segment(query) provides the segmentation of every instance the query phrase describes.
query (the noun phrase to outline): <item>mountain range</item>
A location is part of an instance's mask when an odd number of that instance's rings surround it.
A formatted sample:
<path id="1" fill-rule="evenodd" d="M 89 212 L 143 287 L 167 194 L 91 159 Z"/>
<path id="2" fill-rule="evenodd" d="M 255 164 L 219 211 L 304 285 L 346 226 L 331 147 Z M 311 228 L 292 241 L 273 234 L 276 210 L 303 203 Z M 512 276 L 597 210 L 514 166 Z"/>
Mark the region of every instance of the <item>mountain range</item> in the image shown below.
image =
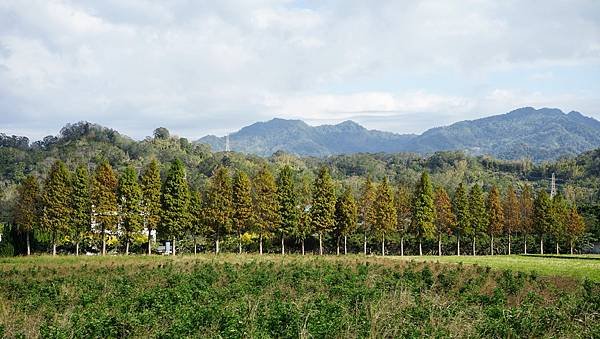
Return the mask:
<path id="1" fill-rule="evenodd" d="M 535 161 L 553 160 L 562 156 L 577 154 L 600 146 L 600 121 L 591 118 L 574 111 L 565 113 L 559 109 L 523 107 L 507 113 L 474 120 L 461 121 L 448 126 L 432 128 L 419 135 L 413 134 L 400 134 L 367 129 L 353 121 L 347 121 L 334 125 L 311 126 L 300 120 L 289 120 L 276 118 L 266 122 L 257 122 L 229 135 L 231 151 L 268 156 L 280 150 L 295 154 L 309 156 L 326 156 L 336 154 L 391 152 L 411 152 L 425 154 L 447 150 L 461 150 L 473 155 L 487 154 L 504 159 L 516 159 L 529 158 Z M 209 144 L 214 151 L 225 150 L 225 137 L 210 135 L 202 138 L 196 142 Z"/>

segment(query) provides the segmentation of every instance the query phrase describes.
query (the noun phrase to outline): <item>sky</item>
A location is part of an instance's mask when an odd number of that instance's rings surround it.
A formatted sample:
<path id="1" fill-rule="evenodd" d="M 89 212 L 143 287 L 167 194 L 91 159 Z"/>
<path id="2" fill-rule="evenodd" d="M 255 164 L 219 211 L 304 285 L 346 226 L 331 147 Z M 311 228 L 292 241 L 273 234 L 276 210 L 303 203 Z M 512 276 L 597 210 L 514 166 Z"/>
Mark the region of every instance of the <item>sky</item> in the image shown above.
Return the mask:
<path id="1" fill-rule="evenodd" d="M 568 0 L 380 1 L 198 0 L 151 1 L 147 0 L 58 1 L 48 0 L 1 0 L 0 5 L 0 132 L 27 136 L 34 140 L 57 133 L 63 125 L 83 120 L 102 124 L 138 139 L 151 135 L 155 127 L 164 126 L 173 134 L 196 139 L 208 134 L 224 135 L 249 124 L 274 118 L 301 119 L 312 125 L 339 123 L 350 118 L 368 128 L 403 133 L 420 133 L 429 128 L 506 112 L 524 106 L 559 108 L 566 112 L 573 110 L 600 119 L 600 1 Z"/>

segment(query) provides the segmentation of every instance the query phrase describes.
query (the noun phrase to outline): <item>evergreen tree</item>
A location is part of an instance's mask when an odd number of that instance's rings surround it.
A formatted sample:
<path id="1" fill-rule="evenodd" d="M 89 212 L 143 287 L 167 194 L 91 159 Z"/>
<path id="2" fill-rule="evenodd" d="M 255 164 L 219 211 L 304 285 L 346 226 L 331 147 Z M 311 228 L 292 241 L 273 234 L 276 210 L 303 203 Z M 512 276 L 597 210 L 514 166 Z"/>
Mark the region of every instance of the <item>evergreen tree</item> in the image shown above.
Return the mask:
<path id="1" fill-rule="evenodd" d="M 254 180 L 254 205 L 256 226 L 259 234 L 259 253 L 263 254 L 263 240 L 265 236 L 276 230 L 280 222 L 279 217 L 279 207 L 277 193 L 277 189 L 274 177 L 266 166 L 262 166 Z"/>
<path id="2" fill-rule="evenodd" d="M 423 256 L 422 245 L 422 240 L 433 238 L 435 231 L 435 217 L 436 219 L 434 204 L 433 189 L 427 172 L 423 172 L 421 178 L 416 187 L 413 202 L 412 224 L 411 227 L 413 232 L 419 241 L 419 255 Z"/>
<path id="3" fill-rule="evenodd" d="M 138 176 L 136 171 L 132 166 L 128 166 L 121 175 L 118 186 L 118 194 L 120 206 L 121 227 L 122 227 L 126 244 L 126 255 L 129 255 L 129 246 L 132 238 L 132 234 L 139 232 L 142 227 L 141 205 L 142 199 L 142 191 L 138 183 Z"/>
<path id="4" fill-rule="evenodd" d="M 91 224 L 91 207 L 90 184 L 90 179 L 88 170 L 86 166 L 81 165 L 77 167 L 73 179 L 73 190 L 72 199 L 73 217 L 72 221 L 73 229 L 73 236 L 76 246 L 76 255 L 79 255 L 79 248 L 82 240 L 86 233 L 90 230 Z"/>
<path id="5" fill-rule="evenodd" d="M 178 158 L 172 162 L 164 184 L 161 198 L 162 212 L 160 227 L 158 232 L 163 236 L 173 238 L 172 250 L 172 254 L 176 256 L 176 240 L 184 234 L 189 228 L 190 217 L 189 213 L 190 195 L 184 164 Z"/>
<path id="6" fill-rule="evenodd" d="M 53 255 L 56 255 L 56 251 L 57 239 L 69 233 L 69 228 L 71 221 L 72 210 L 70 204 L 72 190 L 70 179 L 70 174 L 65 164 L 59 160 L 53 164 L 46 179 L 42 196 L 42 216 L 40 221 L 44 230 L 51 234 L 53 247 Z"/>
<path id="7" fill-rule="evenodd" d="M 523 235 L 524 245 L 524 254 L 527 254 L 527 239 L 529 234 L 533 232 L 534 218 L 534 202 L 533 195 L 531 189 L 529 185 L 525 185 L 521 194 L 520 199 L 520 216 L 521 222 L 519 228 L 519 232 Z"/>
<path id="8" fill-rule="evenodd" d="M 228 170 L 224 167 L 219 167 L 214 173 L 210 180 L 204 201 L 205 206 L 204 211 L 205 222 L 215 238 L 215 252 L 219 254 L 219 245 L 220 241 L 226 234 L 230 232 L 232 211 L 232 185 Z"/>
<path id="9" fill-rule="evenodd" d="M 375 222 L 374 227 L 378 234 L 381 236 L 382 256 L 385 256 L 385 235 L 397 228 L 397 217 L 396 213 L 393 193 L 388 183 L 387 177 L 383 181 L 377 188 L 376 193 L 376 198 L 373 205 L 375 216 Z"/>
<path id="10" fill-rule="evenodd" d="M 549 196 L 545 190 L 541 190 L 538 193 L 534 202 L 533 216 L 534 224 L 534 228 L 536 232 L 540 238 L 540 254 L 544 254 L 544 237 L 551 229 L 554 222 L 553 213 L 552 201 L 550 200 Z"/>
<path id="11" fill-rule="evenodd" d="M 467 234 L 472 236 L 472 254 L 476 256 L 476 238 L 479 234 L 483 233 L 488 222 L 486 211 L 485 201 L 481 187 L 477 184 L 474 184 L 469 193 L 469 214 L 470 226 L 469 231 Z"/>
<path id="12" fill-rule="evenodd" d="M 559 249 L 559 244 L 565 237 L 567 221 L 569 215 L 570 209 L 567 201 L 564 197 L 562 193 L 558 193 L 552 201 L 552 210 L 554 221 L 551 226 L 550 232 L 555 241 L 556 249 L 556 254 L 560 254 Z"/>
<path id="13" fill-rule="evenodd" d="M 397 190 L 395 199 L 398 231 L 400 235 L 401 256 L 404 256 L 404 243 L 405 237 L 409 229 L 411 223 L 412 211 L 412 200 L 411 191 L 404 186 L 400 185 Z"/>
<path id="14" fill-rule="evenodd" d="M 361 226 L 364 236 L 364 255 L 367 255 L 367 236 L 372 232 L 373 226 L 375 222 L 374 204 L 375 198 L 375 191 L 371 180 L 368 175 L 361 190 L 360 205 L 360 220 Z"/>
<path id="15" fill-rule="evenodd" d="M 33 175 L 28 175 L 18 189 L 18 196 L 15 208 L 15 223 L 18 227 L 18 231 L 25 234 L 26 236 L 27 255 L 31 254 L 30 234 L 37 229 L 39 223 L 38 214 L 40 195 L 38 181 Z"/>
<path id="16" fill-rule="evenodd" d="M 277 180 L 277 194 L 279 209 L 279 224 L 278 231 L 281 237 L 281 248 L 282 254 L 285 254 L 285 236 L 293 232 L 293 231 L 297 226 L 298 220 L 297 199 L 294 185 L 292 168 L 288 165 L 285 165 L 280 171 Z"/>
<path id="17" fill-rule="evenodd" d="M 488 231 L 491 240 L 490 244 L 491 248 L 491 255 L 494 255 L 494 237 L 501 235 L 503 229 L 504 223 L 504 213 L 501 201 L 500 194 L 496 186 L 493 186 L 488 196 L 488 202 L 487 206 L 488 210 Z"/>
<path id="18" fill-rule="evenodd" d="M 449 235 L 452 234 L 452 230 L 456 227 L 456 217 L 453 212 L 452 205 L 451 201 L 447 193 L 443 187 L 438 187 L 435 193 L 435 202 L 436 220 L 436 224 L 438 240 L 438 255 L 441 256 L 442 254 L 442 236 L 445 234 Z"/>
<path id="19" fill-rule="evenodd" d="M 195 256 L 197 253 L 197 236 L 204 233 L 203 214 L 203 209 L 201 193 L 197 190 L 193 190 L 190 195 L 190 204 L 189 208 L 190 222 L 189 221 L 190 228 L 190 232 L 193 238 L 194 252 Z"/>
<path id="20" fill-rule="evenodd" d="M 508 254 L 511 255 L 511 239 L 512 233 L 519 229 L 521 222 L 521 214 L 520 210 L 519 201 L 514 189 L 512 185 L 507 189 L 507 191 L 504 202 L 504 217 L 505 215 L 504 231 L 508 237 Z"/>
<path id="21" fill-rule="evenodd" d="M 238 170 L 233 181 L 233 212 L 232 219 L 238 238 L 238 250 L 241 255 L 242 251 L 242 234 L 251 228 L 253 216 L 252 195 L 252 185 L 249 178 L 244 171 Z"/>
<path id="22" fill-rule="evenodd" d="M 344 254 L 347 255 L 347 236 L 353 233 L 357 226 L 357 208 L 351 187 L 346 187 L 341 197 L 336 201 L 335 214 L 335 227 L 337 243 L 337 254 L 340 255 L 340 238 L 344 236 Z"/>
<path id="23" fill-rule="evenodd" d="M 570 210 L 568 216 L 566 220 L 566 236 L 570 246 L 570 253 L 573 254 L 573 244 L 585 231 L 585 223 L 583 217 L 578 213 L 577 209 L 574 205 Z"/>
<path id="24" fill-rule="evenodd" d="M 151 235 L 153 230 L 157 230 L 160 222 L 161 208 L 161 195 L 162 187 L 159 166 L 158 162 L 154 159 L 153 159 L 146 168 L 141 178 L 142 200 L 142 209 L 143 223 L 148 233 L 148 243 L 147 252 L 149 256 L 151 253 Z"/>
<path id="25" fill-rule="evenodd" d="M 116 229 L 118 211 L 117 200 L 117 178 L 110 164 L 105 161 L 96 168 L 92 189 L 92 212 L 96 224 L 100 226 L 102 241 L 102 255 L 106 255 L 106 231 L 112 231 Z"/>
<path id="26" fill-rule="evenodd" d="M 470 211 L 468 203 L 468 198 L 466 190 L 464 187 L 463 183 L 460 183 L 457 188 L 455 192 L 454 201 L 454 213 L 456 217 L 456 224 L 455 231 L 457 238 L 457 255 L 460 256 L 461 254 L 460 248 L 461 240 L 461 236 L 464 234 L 469 234 L 471 227 L 470 215 Z"/>
<path id="27" fill-rule="evenodd" d="M 305 253 L 305 239 L 313 233 L 312 223 L 310 219 L 311 195 L 312 194 L 311 189 L 312 182 L 307 176 L 303 176 L 300 181 L 297 194 L 299 206 L 298 218 L 298 222 L 294 231 L 295 238 L 300 239 L 301 245 L 301 252 L 303 256 Z"/>
<path id="28" fill-rule="evenodd" d="M 323 246 L 322 241 L 323 235 L 331 230 L 334 224 L 335 200 L 335 193 L 332 179 L 327 168 L 328 167 L 322 167 L 319 171 L 313 186 L 312 204 L 310 217 L 313 227 L 319 234 L 319 254 L 323 255 Z"/>

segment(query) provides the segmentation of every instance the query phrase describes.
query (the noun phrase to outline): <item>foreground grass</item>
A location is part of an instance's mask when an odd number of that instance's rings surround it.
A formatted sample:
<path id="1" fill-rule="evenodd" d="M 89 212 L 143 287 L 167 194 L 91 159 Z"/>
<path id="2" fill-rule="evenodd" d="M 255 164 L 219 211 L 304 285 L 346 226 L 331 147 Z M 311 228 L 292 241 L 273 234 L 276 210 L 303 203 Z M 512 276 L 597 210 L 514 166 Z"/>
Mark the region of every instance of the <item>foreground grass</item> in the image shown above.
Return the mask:
<path id="1" fill-rule="evenodd" d="M 176 257 L 37 257 L 0 260 L 0 336 L 17 337 L 329 337 L 577 337 L 600 337 L 600 284 L 566 277 L 547 277 L 505 270 L 493 270 L 487 267 L 356 256 L 343 257 L 228 255 L 201 255 Z"/>

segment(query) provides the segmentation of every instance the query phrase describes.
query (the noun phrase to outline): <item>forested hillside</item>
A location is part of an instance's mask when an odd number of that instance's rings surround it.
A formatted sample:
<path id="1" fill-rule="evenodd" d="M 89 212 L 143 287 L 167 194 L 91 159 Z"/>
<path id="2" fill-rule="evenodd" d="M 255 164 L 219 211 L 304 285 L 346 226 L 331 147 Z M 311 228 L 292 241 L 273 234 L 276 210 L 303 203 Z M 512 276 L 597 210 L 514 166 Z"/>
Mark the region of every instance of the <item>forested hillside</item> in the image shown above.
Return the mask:
<path id="1" fill-rule="evenodd" d="M 242 242 L 246 250 L 283 250 L 284 243 L 296 252 L 302 249 L 315 250 L 324 247 L 329 252 L 346 243 L 351 251 L 400 251 L 405 245 L 410 252 L 436 253 L 441 241 L 453 251 L 458 240 L 457 192 L 462 188 L 481 203 L 486 215 L 481 215 L 477 233 L 472 233 L 467 224 L 464 235 L 469 237 L 468 246 L 489 247 L 492 237 L 506 238 L 507 211 L 492 224 L 488 215 L 498 201 L 507 202 L 512 191 L 520 198 L 529 186 L 531 199 L 550 189 L 550 176 L 555 172 L 559 195 L 565 202 L 560 215 L 569 216 L 573 208 L 585 218 L 585 231 L 576 238 L 576 250 L 585 250 L 600 236 L 598 223 L 600 176 L 600 149 L 549 163 L 536 164 L 529 161 L 506 161 L 484 156 L 474 157 L 458 152 L 439 152 L 427 157 L 408 153 L 387 153 L 341 155 L 324 158 L 300 157 L 280 152 L 266 158 L 234 152 L 213 152 L 207 147 L 172 135 L 164 128 L 155 129 L 153 136 L 138 142 L 108 128 L 82 122 L 64 127 L 58 136 L 30 143 L 26 138 L 2 135 L 0 142 L 1 217 L 4 230 L 3 245 L 11 240 L 15 247 L 13 253 L 25 253 L 26 237 L 30 235 L 34 250 L 51 250 L 54 242 L 60 251 L 74 251 L 81 241 L 82 251 L 97 251 L 106 246 L 111 251 L 135 251 L 145 251 L 146 234 L 140 233 L 147 202 L 148 172 L 155 165 L 158 180 L 156 208 L 164 208 L 154 223 L 159 232 L 159 240 L 176 239 L 186 251 L 197 249 L 196 242 L 205 250 L 213 250 L 215 240 L 221 241 L 226 250 L 237 249 Z M 27 182 L 35 181 L 42 197 L 46 196 L 49 187 L 60 187 L 60 177 L 69 178 L 69 195 L 74 195 L 77 178 L 82 182 L 82 197 L 96 202 L 96 212 L 106 203 L 106 214 L 97 213 L 95 223 L 112 229 L 105 240 L 96 230 L 90 234 L 86 222 L 81 223 L 82 232 L 73 235 L 74 217 L 57 222 L 65 231 L 55 232 L 43 228 L 53 225 L 51 215 L 34 223 L 33 232 L 29 232 L 20 206 Z M 451 203 L 446 211 L 436 211 L 436 217 L 446 216 L 450 219 L 423 219 L 423 223 L 415 222 L 415 197 L 419 193 L 435 200 L 436 207 Z M 365 180 L 371 180 L 378 213 L 366 232 L 365 213 Z M 554 244 L 557 239 L 563 252 L 568 248 L 569 238 L 566 233 L 554 235 L 549 227 L 540 236 Z M 249 196 L 243 199 L 226 198 L 225 192 L 234 188 Z M 221 214 L 235 204 L 238 213 L 247 203 L 248 215 Z M 288 201 L 279 193 L 289 184 Z M 539 244 L 531 238 L 529 246 L 532 252 Z M 31 212 L 43 216 L 50 210 L 46 205 L 45 210 Z M 422 173 L 429 173 L 429 184 L 423 182 Z M 317 197 L 318 188 L 329 187 Z M 503 245 L 497 250 L 505 253 L 508 249 Z M 397 227 L 408 220 L 405 230 Z M 356 215 L 352 217 L 352 205 L 356 206 Z M 396 204 L 405 201 L 404 209 Z M 385 248 L 382 239 L 391 243 Z M 287 215 L 282 206 L 289 206 Z"/>

